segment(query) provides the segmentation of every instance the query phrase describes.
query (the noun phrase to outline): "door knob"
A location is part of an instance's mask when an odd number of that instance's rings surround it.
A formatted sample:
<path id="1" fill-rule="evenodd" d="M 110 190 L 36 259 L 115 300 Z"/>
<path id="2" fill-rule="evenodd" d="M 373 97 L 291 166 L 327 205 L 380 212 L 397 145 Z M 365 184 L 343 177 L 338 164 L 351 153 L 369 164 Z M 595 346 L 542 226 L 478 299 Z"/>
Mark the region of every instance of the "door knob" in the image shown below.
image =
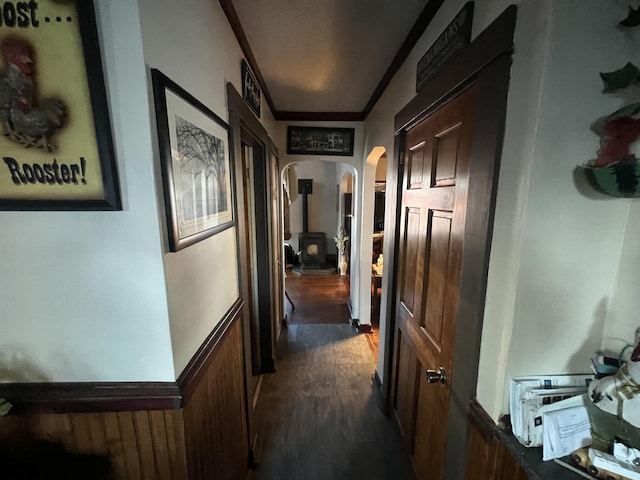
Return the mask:
<path id="1" fill-rule="evenodd" d="M 447 378 L 445 370 L 441 367 L 439 367 L 438 370 L 426 370 L 426 375 L 428 383 L 439 383 L 446 384 Z"/>

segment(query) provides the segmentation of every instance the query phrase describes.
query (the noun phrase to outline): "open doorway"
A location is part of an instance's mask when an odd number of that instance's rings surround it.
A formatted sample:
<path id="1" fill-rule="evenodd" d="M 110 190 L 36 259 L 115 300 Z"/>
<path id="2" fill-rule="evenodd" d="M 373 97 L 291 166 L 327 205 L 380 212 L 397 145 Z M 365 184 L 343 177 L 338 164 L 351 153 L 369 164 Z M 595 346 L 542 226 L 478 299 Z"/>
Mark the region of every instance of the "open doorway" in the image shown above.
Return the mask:
<path id="1" fill-rule="evenodd" d="M 373 209 L 373 229 L 371 235 L 372 250 L 370 279 L 371 287 L 371 326 L 372 330 L 369 338 L 369 342 L 375 357 L 378 358 L 378 352 L 381 308 L 382 290 L 382 279 L 384 271 L 384 259 L 383 255 L 384 237 L 385 207 L 387 158 L 386 151 L 377 159 L 373 190 L 374 194 Z"/>
<path id="2" fill-rule="evenodd" d="M 348 323 L 351 318 L 351 270 L 356 259 L 353 252 L 352 231 L 354 222 L 353 207 L 354 183 L 357 176 L 354 167 L 340 162 L 313 159 L 291 163 L 284 168 L 282 174 L 284 208 L 283 212 L 284 238 L 286 264 L 285 293 L 285 315 L 288 324 L 307 323 Z M 341 270 L 342 253 L 347 265 Z"/>
<path id="3" fill-rule="evenodd" d="M 341 232 L 342 236 L 342 252 L 338 251 L 340 266 L 340 274 L 344 276 L 350 277 L 352 259 L 351 248 L 353 244 L 352 239 L 354 212 L 353 213 L 354 203 L 353 195 L 354 187 L 354 175 L 349 171 L 344 171 L 337 186 L 338 192 L 338 210 L 339 214 L 337 230 Z"/>

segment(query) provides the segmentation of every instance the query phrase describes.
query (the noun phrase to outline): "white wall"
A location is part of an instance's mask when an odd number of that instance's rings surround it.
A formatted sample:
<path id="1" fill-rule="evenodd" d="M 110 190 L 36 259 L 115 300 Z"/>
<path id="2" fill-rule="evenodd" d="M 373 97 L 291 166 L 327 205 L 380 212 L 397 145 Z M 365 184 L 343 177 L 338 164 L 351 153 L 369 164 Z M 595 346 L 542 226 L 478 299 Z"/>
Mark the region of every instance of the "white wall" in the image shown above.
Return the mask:
<path id="1" fill-rule="evenodd" d="M 589 358 L 602 344 L 613 293 L 630 201 L 583 194 L 573 181 L 573 168 L 595 157 L 600 139 L 589 129 L 593 122 L 622 106 L 620 96 L 602 94 L 602 82 L 597 72 L 615 70 L 626 63 L 632 50 L 617 27 L 617 22 L 626 15 L 626 7 L 609 2 L 572 0 L 551 3 L 550 31 L 533 155 L 530 186 L 521 247 L 512 335 L 507 362 L 506 381 L 517 375 L 548 372 L 571 373 L 588 371 Z M 501 410 L 506 410 L 506 397 Z M 632 330 L 627 333 L 631 340 Z"/>
<path id="2" fill-rule="evenodd" d="M 376 167 L 375 180 L 377 182 L 386 182 L 387 166 L 387 157 L 385 153 L 385 156 L 381 157 L 378 162 Z"/>
<path id="3" fill-rule="evenodd" d="M 527 206 L 531 167 L 543 84 L 542 80 L 548 45 L 548 33 L 550 10 L 550 1 L 536 3 L 524 2 L 519 5 L 518 19 L 514 40 L 518 53 L 513 56 L 507 111 L 506 129 L 503 147 L 492 246 L 489 270 L 480 359 L 477 397 L 481 403 L 495 419 L 500 413 L 504 391 L 508 349 L 512 333 L 521 245 L 523 234 L 525 213 Z"/>
<path id="4" fill-rule="evenodd" d="M 593 193 L 583 194 L 584 185 L 574 182 L 573 168 L 595 157 L 599 138 L 589 130 L 592 122 L 622 106 L 620 96 L 601 94 L 602 84 L 597 72 L 618 69 L 634 56 L 630 43 L 615 25 L 626 13 L 626 6 L 616 2 L 565 0 L 556 2 L 527 0 L 519 3 L 515 51 L 508 102 L 507 122 L 499 184 L 479 370 L 478 400 L 494 418 L 506 412 L 506 392 L 511 376 L 531 373 L 576 372 L 587 370 L 589 355 L 603 344 L 605 337 L 630 336 L 635 325 L 628 319 L 638 305 L 630 280 L 639 259 L 630 246 L 640 226 L 636 209 L 629 211 L 630 201 L 605 199 Z M 365 150 L 374 145 L 392 145 L 392 117 L 414 96 L 415 63 L 465 2 L 446 2 L 365 123 Z M 473 37 L 486 27 L 510 2 L 475 2 Z"/>
<path id="5" fill-rule="evenodd" d="M 340 188 L 338 215 L 336 219 L 336 230 L 345 228 L 345 222 L 349 222 L 350 230 L 354 230 L 353 209 L 353 195 L 354 171 L 353 167 L 343 164 L 336 164 L 336 181 Z M 350 232 L 348 242 L 349 248 L 345 251 L 349 258 L 350 292 L 355 292 L 354 287 L 355 273 L 358 269 L 357 262 L 360 256 L 354 253 L 357 249 L 353 243 L 353 236 Z M 345 196 L 346 192 L 352 194 L 350 216 L 349 218 L 345 218 L 344 214 L 345 210 Z M 354 295 L 350 293 L 349 303 L 352 310 L 355 299 Z"/>
<path id="6" fill-rule="evenodd" d="M 144 48 L 144 59 L 149 68 L 157 68 L 208 107 L 221 118 L 228 120 L 226 85 L 230 80 L 241 93 L 241 50 L 218 2 L 203 0 L 139 0 L 140 14 Z M 232 228 L 178 252 L 170 253 L 164 240 L 164 262 L 175 372 L 179 375 L 203 341 L 239 296 L 236 248 L 236 229 Z M 275 124 L 265 101 L 262 101 L 261 121 L 269 132 L 273 132 Z M 156 171 L 156 181 L 160 187 L 160 175 Z M 162 199 L 158 195 L 158 203 L 162 206 Z"/>
<path id="7" fill-rule="evenodd" d="M 602 348 L 618 352 L 630 341 L 632 332 L 640 326 L 640 319 L 638 315 L 640 308 L 640 296 L 636 287 L 637 272 L 640 268 L 640 250 L 638 246 L 638 238 L 640 238 L 640 204 L 637 200 L 633 200 L 630 205 L 629 214 L 624 236 L 618 268 L 618 273 L 613 293 L 612 300 L 609 304 L 609 308 L 604 330 L 604 338 Z"/>
<path id="8" fill-rule="evenodd" d="M 298 234 L 303 231 L 303 196 L 298 194 L 297 181 L 304 178 L 313 180 L 313 193 L 307 196 L 308 210 L 308 232 L 324 232 L 326 236 L 326 253 L 335 254 L 336 250 L 333 238 L 336 232 L 335 226 L 337 222 L 338 212 L 336 208 L 336 163 L 326 161 L 308 160 L 290 165 L 290 178 L 292 182 L 290 212 L 290 228 L 292 235 L 290 242 L 296 252 L 299 250 Z"/>
<path id="9" fill-rule="evenodd" d="M 629 341 L 630 333 L 640 326 L 640 319 L 638 315 L 640 308 L 640 296 L 634 286 L 637 273 L 640 268 L 640 251 L 637 247 L 640 236 L 640 204 L 638 200 L 631 200 L 629 208 L 629 214 L 624 235 L 620 258 L 617 277 L 604 331 L 603 349 L 618 350 Z M 631 28 L 618 33 L 617 42 L 623 42 L 625 48 L 622 54 L 628 54 L 627 59 L 636 65 L 640 65 L 640 51 L 637 47 L 640 43 L 640 28 Z M 616 100 L 624 101 L 624 105 L 640 101 L 640 88 L 631 88 L 615 95 Z M 631 152 L 640 158 L 640 140 L 630 147 Z M 617 58 L 613 58 L 607 66 L 612 69 L 619 68 L 613 64 Z"/>
<path id="10" fill-rule="evenodd" d="M 135 2 L 98 1 L 96 8 L 114 140 L 124 206 L 121 212 L 0 212 L 0 221 L 5 227 L 0 234 L 0 249 L 3 253 L 0 274 L 0 302 L 3 306 L 0 340 L 0 381 L 45 381 L 68 382 L 99 381 L 171 381 L 175 378 L 172 360 L 157 208 L 155 198 L 152 148 L 144 64 L 137 6 Z"/>

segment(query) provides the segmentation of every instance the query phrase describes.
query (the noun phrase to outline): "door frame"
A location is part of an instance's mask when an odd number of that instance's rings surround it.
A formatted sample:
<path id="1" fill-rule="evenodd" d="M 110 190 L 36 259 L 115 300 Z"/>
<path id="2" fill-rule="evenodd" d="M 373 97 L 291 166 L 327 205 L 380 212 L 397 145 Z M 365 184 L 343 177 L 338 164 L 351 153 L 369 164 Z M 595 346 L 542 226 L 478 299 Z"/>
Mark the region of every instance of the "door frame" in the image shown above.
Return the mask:
<path id="1" fill-rule="evenodd" d="M 271 220 L 270 227 L 272 231 L 271 238 L 275 240 L 274 248 L 272 252 L 271 264 L 273 269 L 272 278 L 273 285 L 272 302 L 272 344 L 275 352 L 278 339 L 283 327 L 285 307 L 285 274 L 286 268 L 284 258 L 283 202 L 282 191 L 282 184 L 280 172 L 280 160 L 277 148 L 272 140 L 273 139 L 269 139 L 269 152 L 267 160 L 270 167 L 270 185 L 271 189 L 269 197 L 273 199 L 271 196 L 274 192 L 276 196 L 275 202 L 270 202 L 271 212 Z"/>
<path id="2" fill-rule="evenodd" d="M 234 164 L 237 230 L 238 265 L 240 293 L 247 305 L 253 302 L 253 293 L 250 289 L 249 275 L 252 267 L 250 247 L 247 243 L 247 221 L 246 212 L 256 205 L 247 205 L 245 201 L 243 181 L 243 138 L 255 138 L 253 158 L 246 159 L 252 162 L 255 176 L 254 196 L 262 198 L 262 202 L 254 202 L 261 204 L 264 209 L 256 210 L 256 224 L 255 241 L 264 243 L 270 250 L 273 246 L 269 240 L 270 230 L 269 206 L 271 199 L 269 184 L 270 180 L 268 172 L 271 155 L 278 157 L 278 153 L 266 130 L 247 105 L 232 83 L 227 82 L 227 98 L 229 114 L 231 158 Z M 259 327 L 259 370 L 254 372 L 252 361 L 250 327 L 252 308 L 243 309 L 242 320 L 245 381 L 248 441 L 250 458 L 247 460 L 252 467 L 255 463 L 255 443 L 257 434 L 254 417 L 253 398 L 258 388 L 252 380 L 254 375 L 275 372 L 275 348 L 273 339 L 272 298 L 271 273 L 276 277 L 283 272 L 273 270 L 272 266 L 268 264 L 270 255 L 257 257 L 257 285 L 258 307 L 254 314 L 258 317 Z"/>
<path id="3" fill-rule="evenodd" d="M 478 91 L 478 98 L 470 164 L 470 176 L 474 179 L 469 185 L 469 197 L 474 199 L 467 207 L 460 290 L 461 301 L 458 309 L 454 358 L 455 374 L 452 380 L 448 424 L 448 438 L 457 438 L 457 442 L 447 442 L 444 479 L 464 479 L 467 442 L 467 415 L 470 401 L 475 397 L 477 382 L 482 328 L 499 167 L 502 149 L 517 6 L 511 5 L 417 94 L 394 118 L 394 154 L 388 163 L 387 174 L 387 201 L 396 208 L 394 214 L 388 216 L 385 230 L 393 233 L 384 246 L 385 267 L 391 274 L 383 277 L 383 292 L 388 292 L 385 314 L 387 334 L 385 338 L 383 364 L 384 384 L 377 381 L 385 410 L 392 411 L 396 399 L 391 397 L 396 379 L 395 371 L 396 357 L 396 292 L 398 281 L 399 222 L 402 196 L 397 194 L 402 189 L 405 139 L 407 130 L 450 101 L 471 84 L 476 84 Z"/>

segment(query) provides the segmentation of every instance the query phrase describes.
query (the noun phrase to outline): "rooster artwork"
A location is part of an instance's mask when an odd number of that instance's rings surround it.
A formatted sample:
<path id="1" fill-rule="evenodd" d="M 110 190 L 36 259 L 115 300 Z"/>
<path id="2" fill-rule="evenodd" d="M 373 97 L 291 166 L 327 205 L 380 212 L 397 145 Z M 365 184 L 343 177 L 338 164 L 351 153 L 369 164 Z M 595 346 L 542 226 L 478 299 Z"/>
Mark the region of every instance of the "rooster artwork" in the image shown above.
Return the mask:
<path id="1" fill-rule="evenodd" d="M 38 99 L 34 67 L 34 57 L 33 50 L 28 42 L 16 37 L 6 37 L 0 45 L 0 52 L 4 61 L 5 69 L 5 75 L 0 78 L 0 132 L 4 135 L 27 148 L 34 146 L 50 152 L 56 149 L 56 145 L 52 142 L 51 137 L 66 124 L 67 112 L 66 106 L 61 100 L 54 98 Z"/>

